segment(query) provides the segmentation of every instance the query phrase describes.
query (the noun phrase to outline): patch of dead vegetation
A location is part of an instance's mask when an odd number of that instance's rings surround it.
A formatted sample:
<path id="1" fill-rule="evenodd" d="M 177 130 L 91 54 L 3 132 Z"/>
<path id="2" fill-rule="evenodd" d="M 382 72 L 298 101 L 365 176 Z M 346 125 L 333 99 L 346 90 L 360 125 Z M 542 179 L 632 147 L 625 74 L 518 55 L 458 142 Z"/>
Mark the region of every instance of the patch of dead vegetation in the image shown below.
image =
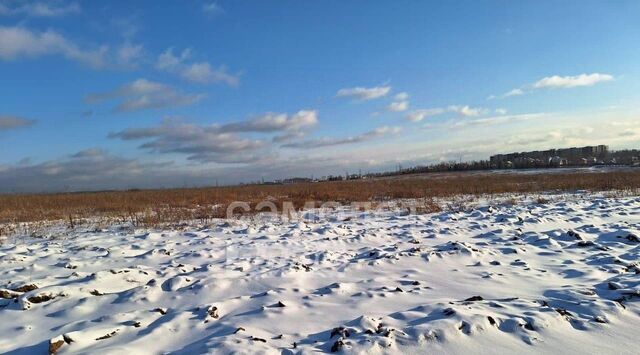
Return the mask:
<path id="1" fill-rule="evenodd" d="M 308 201 L 324 202 L 333 201 L 343 204 L 366 201 L 379 202 L 401 199 L 419 199 L 420 203 L 415 209 L 417 213 L 437 212 L 440 208 L 434 199 L 464 195 L 473 196 L 515 193 L 537 193 L 547 191 L 561 192 L 582 190 L 603 191 L 616 195 L 623 191 L 638 191 L 640 187 L 640 171 L 634 171 L 593 173 L 583 172 L 524 174 L 480 174 L 466 173 L 430 174 L 362 180 L 306 183 L 283 185 L 252 185 L 221 187 L 76 193 L 44 194 L 0 195 L 0 236 L 14 233 L 21 223 L 41 223 L 45 221 L 64 221 L 72 228 L 91 218 L 102 218 L 107 223 L 130 223 L 135 226 L 150 227 L 196 220 L 207 223 L 216 218 L 226 217 L 226 206 L 235 201 L 248 202 L 253 210 L 261 201 L 270 200 L 282 211 L 285 203 L 300 211 Z M 464 203 L 460 205 L 454 208 L 464 209 Z M 541 198 L 539 204 L 546 201 Z"/>

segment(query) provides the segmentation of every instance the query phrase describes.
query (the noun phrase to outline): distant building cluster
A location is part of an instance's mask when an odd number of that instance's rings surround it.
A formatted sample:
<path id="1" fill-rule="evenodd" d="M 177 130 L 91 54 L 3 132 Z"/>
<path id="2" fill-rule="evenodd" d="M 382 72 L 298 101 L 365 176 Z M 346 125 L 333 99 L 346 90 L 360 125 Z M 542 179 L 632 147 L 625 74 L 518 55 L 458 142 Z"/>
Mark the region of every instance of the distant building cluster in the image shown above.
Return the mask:
<path id="1" fill-rule="evenodd" d="M 541 151 L 535 151 L 504 154 L 498 154 L 490 157 L 490 164 L 492 168 L 523 168 L 573 166 L 582 166 L 612 163 L 616 164 L 615 160 L 611 161 L 609 149 L 607 145 L 576 147 L 560 149 L 552 149 Z"/>
<path id="2" fill-rule="evenodd" d="M 306 183 L 312 182 L 333 181 L 337 181 L 366 179 L 366 178 L 372 175 L 370 174 L 364 175 L 360 173 L 358 174 L 350 174 L 346 173 L 345 176 L 339 175 L 332 175 L 324 176 L 317 178 L 294 177 L 280 180 L 276 180 L 272 182 L 263 182 L 263 184 L 289 184 Z"/>

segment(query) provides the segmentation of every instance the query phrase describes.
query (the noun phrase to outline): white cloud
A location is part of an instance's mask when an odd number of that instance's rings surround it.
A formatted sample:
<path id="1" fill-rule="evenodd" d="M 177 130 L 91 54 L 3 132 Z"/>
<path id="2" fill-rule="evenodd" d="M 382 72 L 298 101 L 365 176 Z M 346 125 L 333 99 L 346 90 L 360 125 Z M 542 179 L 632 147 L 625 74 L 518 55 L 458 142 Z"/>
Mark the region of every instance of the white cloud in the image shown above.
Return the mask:
<path id="1" fill-rule="evenodd" d="M 182 70 L 181 75 L 183 78 L 189 81 L 203 84 L 221 82 L 225 83 L 231 86 L 236 86 L 239 82 L 239 76 L 228 73 L 226 68 L 222 66 L 218 68 L 212 68 L 208 62 L 199 62 L 187 66 Z"/>
<path id="2" fill-rule="evenodd" d="M 148 128 L 130 128 L 120 132 L 110 134 L 109 137 L 125 140 L 148 140 L 139 147 L 157 153 L 170 154 L 186 154 L 188 160 L 203 162 L 232 163 L 245 163 L 257 161 L 266 152 L 259 150 L 267 144 L 263 141 L 240 137 L 232 133 L 222 132 L 215 126 L 203 126 L 192 124 L 176 124 L 165 120 L 161 125 Z"/>
<path id="3" fill-rule="evenodd" d="M 398 102 L 393 102 L 388 105 L 386 109 L 391 112 L 402 112 L 408 110 L 409 106 L 409 102 L 407 101 L 396 101 Z"/>
<path id="4" fill-rule="evenodd" d="M 409 99 L 409 94 L 406 92 L 400 92 L 394 96 L 395 101 L 405 101 Z"/>
<path id="5" fill-rule="evenodd" d="M 267 113 L 250 119 L 222 124 L 205 125 L 187 124 L 170 119 L 166 119 L 158 126 L 146 128 L 131 128 L 118 132 L 110 134 L 109 137 L 125 140 L 148 140 L 140 147 L 157 153 L 186 154 L 188 160 L 203 162 L 230 163 L 251 163 L 272 155 L 270 151 L 271 142 L 279 143 L 304 137 L 305 131 L 318 124 L 317 111 L 313 110 L 301 110 L 292 114 L 282 113 Z M 240 136 L 244 133 L 275 134 L 269 141 L 261 139 L 256 139 Z M 148 90 L 157 90 L 155 86 L 151 86 Z"/>
<path id="6" fill-rule="evenodd" d="M 497 108 L 496 110 L 495 108 L 495 113 L 499 115 L 504 115 L 508 113 L 507 109 L 501 108 Z"/>
<path id="7" fill-rule="evenodd" d="M 463 106 L 462 106 L 453 105 L 448 107 L 448 111 L 457 113 L 462 116 L 469 117 L 477 116 L 483 114 L 487 112 L 487 110 L 483 108 L 473 108 L 467 105 Z"/>
<path id="8" fill-rule="evenodd" d="M 418 122 L 428 117 L 439 115 L 440 115 L 446 112 L 446 110 L 442 108 L 433 108 L 429 109 L 421 109 L 413 111 L 407 114 L 406 117 L 409 120 L 413 122 Z"/>
<path id="9" fill-rule="evenodd" d="M 501 96 L 504 98 L 515 96 L 519 96 L 524 94 L 524 92 L 522 89 L 516 88 L 508 92 Z"/>
<path id="10" fill-rule="evenodd" d="M 486 99 L 490 100 L 497 98 L 507 98 L 515 96 L 520 96 L 530 92 L 542 89 L 563 89 L 587 86 L 592 86 L 601 82 L 613 81 L 615 79 L 611 74 L 592 73 L 590 74 L 582 74 L 574 76 L 560 76 L 556 75 L 543 78 L 530 85 L 527 85 L 520 88 L 515 88 L 504 94 L 499 96 L 491 95 Z"/>
<path id="11" fill-rule="evenodd" d="M 506 115 L 479 118 L 468 120 L 464 120 L 452 122 L 449 126 L 451 128 L 461 128 L 469 126 L 489 126 L 508 123 L 526 121 L 536 119 L 541 119 L 549 116 L 544 113 L 532 113 L 530 114 Z"/>
<path id="12" fill-rule="evenodd" d="M 250 120 L 230 123 L 218 127 L 220 132 L 257 132 L 298 131 L 312 127 L 316 125 L 318 121 L 317 115 L 317 111 L 313 110 L 301 110 L 291 115 L 284 113 L 268 113 L 254 118 Z"/>
<path id="13" fill-rule="evenodd" d="M 294 140 L 303 139 L 306 135 L 306 133 L 301 131 L 294 131 L 292 132 L 286 132 L 283 134 L 274 136 L 272 139 L 272 142 L 277 143 L 282 143 Z"/>
<path id="14" fill-rule="evenodd" d="M 386 96 L 390 92 L 391 88 L 390 86 L 381 86 L 377 87 L 368 88 L 362 87 L 344 88 L 337 91 L 336 97 L 347 98 L 351 98 L 360 101 L 365 101 L 380 98 Z"/>
<path id="15" fill-rule="evenodd" d="M 117 61 L 120 65 L 128 67 L 135 67 L 140 59 L 144 56 L 144 49 L 143 45 L 138 44 L 134 44 L 126 40 L 118 49 L 117 54 Z"/>
<path id="16" fill-rule="evenodd" d="M 177 68 L 185 61 L 190 58 L 191 54 L 191 49 L 189 48 L 184 49 L 178 56 L 174 55 L 172 46 L 160 54 L 156 63 L 156 69 L 161 70 L 173 70 Z"/>
<path id="17" fill-rule="evenodd" d="M 118 112 L 136 111 L 146 109 L 162 108 L 195 104 L 206 96 L 203 94 L 185 94 L 168 85 L 151 81 L 144 79 L 138 79 L 119 88 L 108 92 L 88 95 L 84 100 L 89 103 L 96 103 L 104 101 L 116 99 L 120 101 L 114 110 Z"/>
<path id="18" fill-rule="evenodd" d="M 96 158 L 103 157 L 106 155 L 105 151 L 100 148 L 90 148 L 78 152 L 70 156 L 73 158 Z"/>
<path id="19" fill-rule="evenodd" d="M 6 27 L 0 26 L 0 59 L 7 60 L 13 60 L 22 57 L 36 57 L 44 55 L 61 55 L 69 59 L 78 61 L 96 68 L 105 66 L 108 47 L 103 46 L 93 50 L 82 49 L 68 39 L 54 31 L 50 30 L 42 32 L 31 31 L 25 28 L 19 27 Z"/>
<path id="20" fill-rule="evenodd" d="M 542 88 L 570 88 L 584 86 L 592 86 L 600 82 L 612 81 L 615 78 L 610 74 L 593 73 L 591 74 L 582 74 L 575 76 L 560 76 L 556 75 L 543 78 L 533 84 L 533 88 L 539 89 Z"/>
<path id="21" fill-rule="evenodd" d="M 487 100 L 491 100 L 498 99 L 498 98 L 502 99 L 515 96 L 519 96 L 524 95 L 525 91 L 524 90 L 519 88 L 517 88 L 510 90 L 510 91 L 498 96 L 494 95 L 490 95 L 487 99 Z"/>
<path id="22" fill-rule="evenodd" d="M 23 57 L 34 58 L 50 55 L 60 55 L 68 59 L 77 61 L 97 69 L 108 67 L 117 68 L 135 68 L 144 55 L 144 47 L 140 44 L 132 43 L 128 38 L 120 46 L 111 48 L 105 45 L 91 49 L 83 48 L 58 32 L 51 30 L 40 32 L 21 27 L 6 27 L 0 26 L 0 59 L 7 60 L 15 60 Z"/>
<path id="23" fill-rule="evenodd" d="M 415 110 L 409 113 L 405 117 L 410 121 L 414 122 L 418 122 L 428 117 L 441 115 L 445 113 L 450 112 L 456 113 L 461 116 L 468 117 L 472 117 L 487 113 L 489 111 L 484 108 L 474 108 L 467 105 L 462 106 L 456 105 L 452 105 L 446 108 L 439 108 L 421 109 Z"/>
<path id="24" fill-rule="evenodd" d="M 324 137 L 325 138 L 312 139 L 304 141 L 289 143 L 282 146 L 284 147 L 290 148 L 309 149 L 342 145 L 359 143 L 390 135 L 399 133 L 402 129 L 399 127 L 383 126 L 356 136 L 352 136 L 344 138 Z"/>
<path id="25" fill-rule="evenodd" d="M 403 112 L 409 109 L 409 94 L 406 92 L 401 92 L 395 95 L 394 96 L 394 101 L 387 105 L 386 110 L 390 112 Z"/>
<path id="26" fill-rule="evenodd" d="M 224 11 L 216 2 L 212 2 L 210 3 L 205 3 L 202 8 L 205 13 L 212 14 L 216 14 L 223 13 Z"/>
<path id="27" fill-rule="evenodd" d="M 388 126 L 383 126 L 377 128 L 365 135 L 367 135 L 375 137 L 381 136 L 389 134 L 396 134 L 402 131 L 401 127 L 394 126 L 396 127 Z"/>
<path id="28" fill-rule="evenodd" d="M 186 63 L 191 57 L 191 49 L 184 49 L 179 55 L 175 55 L 171 46 L 157 58 L 156 65 L 156 69 L 174 73 L 186 80 L 192 82 L 204 84 L 223 82 L 231 86 L 237 86 L 239 83 L 239 75 L 230 73 L 227 70 L 223 65 L 217 68 L 212 67 L 210 63 L 206 62 Z"/>
<path id="29" fill-rule="evenodd" d="M 76 3 L 71 3 L 64 5 L 53 2 L 37 2 L 29 3 L 22 1 L 20 5 L 15 7 L 10 7 L 1 3 L 0 4 L 0 15 L 25 15 L 33 17 L 58 17 L 70 14 L 75 14 L 81 11 L 80 6 Z"/>

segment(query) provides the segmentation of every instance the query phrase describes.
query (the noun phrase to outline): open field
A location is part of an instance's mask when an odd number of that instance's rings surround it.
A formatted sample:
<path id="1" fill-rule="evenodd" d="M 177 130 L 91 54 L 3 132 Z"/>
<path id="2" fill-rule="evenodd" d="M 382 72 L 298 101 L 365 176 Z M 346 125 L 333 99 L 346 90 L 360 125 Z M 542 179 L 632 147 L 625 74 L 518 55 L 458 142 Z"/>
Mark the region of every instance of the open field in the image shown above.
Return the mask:
<path id="1" fill-rule="evenodd" d="M 234 201 L 246 201 L 254 208 L 258 202 L 269 200 L 281 207 L 283 202 L 291 202 L 295 208 L 302 208 L 308 201 L 349 203 L 355 201 L 384 201 L 392 199 L 421 199 L 426 202 L 425 210 L 432 210 L 437 207 L 429 203 L 429 199 L 449 197 L 459 195 L 493 195 L 509 193 L 531 193 L 585 190 L 593 191 L 626 190 L 636 190 L 640 188 L 640 169 L 630 169 L 619 171 L 569 170 L 565 172 L 559 169 L 551 171 L 534 171 L 527 173 L 494 173 L 480 172 L 428 174 L 375 179 L 334 182 L 304 183 L 287 185 L 253 185 L 226 187 L 154 190 L 22 195 L 0 195 L 0 224 L 60 220 L 66 220 L 71 225 L 79 223 L 85 218 L 105 218 L 109 220 L 128 221 L 141 226 L 154 226 L 164 223 L 176 223 L 188 220 L 208 220 L 226 215 L 226 207 Z"/>
<path id="2" fill-rule="evenodd" d="M 637 330 L 640 325 L 640 271 L 638 263 L 640 243 L 640 197 L 612 197 L 606 193 L 580 193 L 568 195 L 547 195 L 550 202 L 540 203 L 530 196 L 513 194 L 514 203 L 481 202 L 469 210 L 410 215 L 399 210 L 380 213 L 345 211 L 317 219 L 313 209 L 301 221 L 217 220 L 206 226 L 186 225 L 172 231 L 115 224 L 102 229 L 80 228 L 68 234 L 54 228 L 46 237 L 9 239 L 0 248 L 0 318 L 7 321 L 0 322 L 0 353 L 17 354 L 46 353 L 49 348 L 61 353 L 117 353 L 154 354 L 235 353 L 308 354 L 320 352 L 371 353 L 419 353 L 624 354 L 637 353 Z M 618 175 L 617 184 L 631 177 Z"/>

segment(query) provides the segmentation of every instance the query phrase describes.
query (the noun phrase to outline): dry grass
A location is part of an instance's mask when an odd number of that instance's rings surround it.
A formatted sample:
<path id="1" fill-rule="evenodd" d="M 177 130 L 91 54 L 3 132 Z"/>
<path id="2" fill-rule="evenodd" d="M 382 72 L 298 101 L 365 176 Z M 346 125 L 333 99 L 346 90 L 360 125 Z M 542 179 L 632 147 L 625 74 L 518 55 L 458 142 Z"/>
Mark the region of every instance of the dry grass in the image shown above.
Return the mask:
<path id="1" fill-rule="evenodd" d="M 69 226 L 75 226 L 81 219 L 96 217 L 148 226 L 191 220 L 205 221 L 226 215 L 226 206 L 233 201 L 246 201 L 254 207 L 258 202 L 269 199 L 281 208 L 283 202 L 291 202 L 295 208 L 302 208 L 307 201 L 349 203 L 359 201 L 382 201 L 407 198 L 423 198 L 426 202 L 432 199 L 462 195 L 489 195 L 509 193 L 532 193 L 546 191 L 572 191 L 579 190 L 602 191 L 630 190 L 637 191 L 640 187 L 640 170 L 639 171 L 590 173 L 579 172 L 544 174 L 485 174 L 461 173 L 421 175 L 398 178 L 384 178 L 369 180 L 293 184 L 289 185 L 253 185 L 229 187 L 81 193 L 17 195 L 0 195 L 0 223 L 10 223 L 61 220 L 65 220 Z M 434 206 L 424 206 L 423 211 L 428 210 Z"/>

